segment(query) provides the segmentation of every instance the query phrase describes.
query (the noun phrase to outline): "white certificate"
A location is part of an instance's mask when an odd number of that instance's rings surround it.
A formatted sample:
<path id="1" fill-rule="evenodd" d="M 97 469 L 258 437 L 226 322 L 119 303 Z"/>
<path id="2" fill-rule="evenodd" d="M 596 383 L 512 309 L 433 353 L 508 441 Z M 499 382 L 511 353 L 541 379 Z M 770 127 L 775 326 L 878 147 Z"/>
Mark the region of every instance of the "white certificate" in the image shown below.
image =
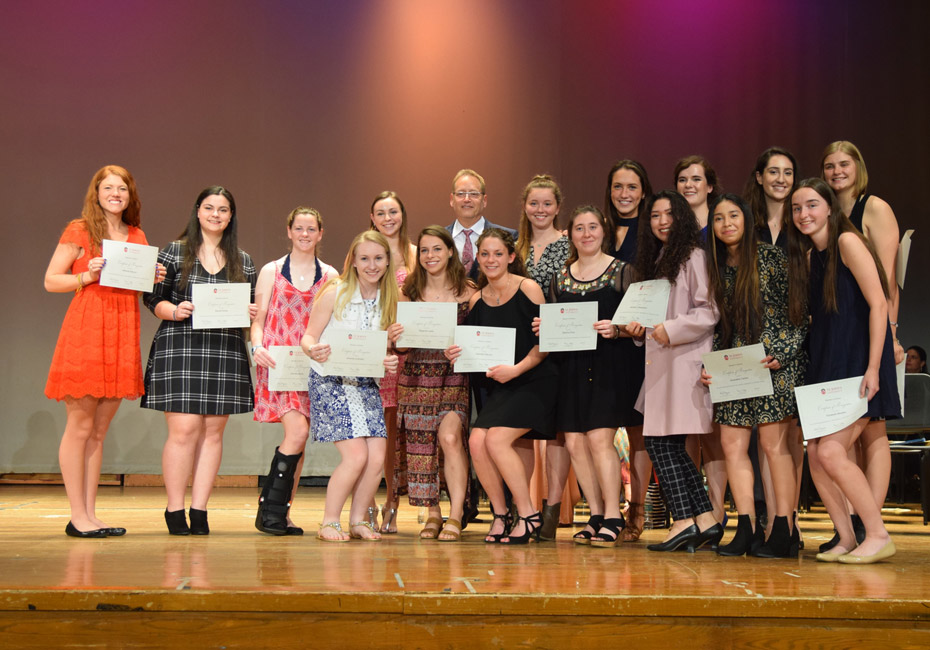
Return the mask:
<path id="1" fill-rule="evenodd" d="M 825 436 L 839 431 L 852 424 L 866 413 L 868 406 L 868 398 L 858 396 L 863 376 L 844 379 L 794 388 L 803 435 L 806 441 Z"/>
<path id="2" fill-rule="evenodd" d="M 249 283 L 199 283 L 191 285 L 194 310 L 192 316 L 192 329 L 202 329 L 246 327 L 250 326 L 249 309 L 251 287 Z"/>
<path id="3" fill-rule="evenodd" d="M 154 285 L 158 252 L 157 247 L 104 239 L 102 243 L 102 256 L 107 261 L 100 274 L 99 285 L 144 292 L 151 292 Z"/>
<path id="4" fill-rule="evenodd" d="M 403 325 L 404 330 L 397 342 L 397 347 L 404 348 L 447 349 L 454 341 L 454 331 L 456 326 L 458 305 L 453 302 L 397 302 L 397 322 Z"/>
<path id="5" fill-rule="evenodd" d="M 770 370 L 760 362 L 767 356 L 762 343 L 713 352 L 701 355 L 706 372 L 711 376 L 710 395 L 713 403 L 771 395 L 774 393 Z"/>
<path id="6" fill-rule="evenodd" d="M 490 367 L 498 365 L 514 365 L 516 332 L 515 328 L 501 327 L 457 326 L 455 329 L 454 344 L 461 348 L 461 353 L 454 365 L 454 371 L 459 372 L 486 372 Z"/>
<path id="7" fill-rule="evenodd" d="M 593 326 L 598 319 L 598 304 L 594 302 L 579 302 L 575 303 L 557 303 L 540 305 L 539 349 L 543 352 L 582 351 L 596 349 L 598 336 Z"/>
<path id="8" fill-rule="evenodd" d="M 657 279 L 641 282 L 632 283 L 624 295 L 612 320 L 613 324 L 622 325 L 637 322 L 645 327 L 652 328 L 666 320 L 671 284 L 667 279 Z"/>
<path id="9" fill-rule="evenodd" d="M 268 368 L 268 383 L 270 391 L 307 391 L 310 366 L 310 358 L 305 354 L 300 346 L 272 346 L 268 348 L 269 355 L 275 360 L 275 368 Z"/>
<path id="10" fill-rule="evenodd" d="M 904 290 L 904 285 L 911 244 L 911 240 L 914 230 L 910 229 L 905 232 L 899 245 L 898 253 L 896 263 L 896 281 L 900 289 Z"/>
<path id="11" fill-rule="evenodd" d="M 328 344 L 332 350 L 326 362 L 321 364 L 314 361 L 311 365 L 318 373 L 324 376 L 366 377 L 379 378 L 385 376 L 384 360 L 387 355 L 387 332 L 383 330 L 349 330 L 326 328 L 319 342 Z"/>

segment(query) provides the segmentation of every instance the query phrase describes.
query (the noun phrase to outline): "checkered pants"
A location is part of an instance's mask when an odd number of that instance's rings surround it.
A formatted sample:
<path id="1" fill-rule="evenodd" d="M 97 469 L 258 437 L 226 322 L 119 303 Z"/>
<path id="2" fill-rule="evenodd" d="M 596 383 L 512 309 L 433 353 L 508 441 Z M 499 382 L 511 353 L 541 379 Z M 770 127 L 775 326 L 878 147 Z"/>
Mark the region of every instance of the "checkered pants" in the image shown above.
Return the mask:
<path id="1" fill-rule="evenodd" d="M 687 453 L 685 445 L 687 435 L 672 435 L 668 436 L 644 436 L 645 446 L 656 471 L 659 483 L 672 514 L 675 520 L 688 519 L 713 509 L 703 485 L 703 481 L 700 473 Z"/>

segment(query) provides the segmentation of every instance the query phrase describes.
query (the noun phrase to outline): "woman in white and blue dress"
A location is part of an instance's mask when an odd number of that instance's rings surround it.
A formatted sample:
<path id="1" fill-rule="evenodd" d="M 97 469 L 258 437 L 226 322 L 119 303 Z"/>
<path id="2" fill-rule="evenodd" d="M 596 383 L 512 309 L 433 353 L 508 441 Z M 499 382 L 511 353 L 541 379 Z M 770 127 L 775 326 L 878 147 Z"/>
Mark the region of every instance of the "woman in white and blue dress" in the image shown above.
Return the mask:
<path id="1" fill-rule="evenodd" d="M 168 434 L 162 457 L 163 474 L 167 495 L 166 522 L 170 535 L 208 535 L 207 504 L 221 463 L 224 430 L 230 414 L 251 412 L 253 408 L 253 390 L 242 328 L 193 329 L 191 319 L 196 307 L 192 302 L 193 286 L 197 284 L 250 283 L 251 289 L 249 316 L 254 319 L 257 309 L 254 303 L 256 272 L 250 256 L 238 248 L 236 205 L 232 194 L 222 186 L 211 186 L 202 191 L 195 202 L 187 227 L 181 237 L 160 251 L 158 261 L 168 269 L 165 280 L 144 296 L 145 305 L 162 321 L 153 340 L 144 378 L 145 390 L 140 406 L 165 412 Z M 184 511 L 186 490 L 190 478 L 192 482 L 189 526 Z"/>
<path id="2" fill-rule="evenodd" d="M 311 439 L 316 442 L 334 442 L 342 458 L 328 481 L 323 517 L 318 534 L 319 540 L 340 542 L 356 539 L 376 541 L 382 537 L 369 520 L 367 510 L 379 485 L 386 447 L 386 428 L 377 379 L 364 377 L 324 376 L 320 373 L 331 352 L 330 346 L 321 340 L 327 330 L 385 330 L 395 320 L 398 290 L 388 241 L 378 231 L 368 230 L 355 237 L 346 257 L 342 274 L 325 285 L 315 300 L 301 347 L 312 360 L 309 380 Z M 340 515 L 350 493 L 352 497 L 348 533 L 341 526 Z M 387 373 L 397 372 L 398 358 L 387 352 L 383 362 Z"/>

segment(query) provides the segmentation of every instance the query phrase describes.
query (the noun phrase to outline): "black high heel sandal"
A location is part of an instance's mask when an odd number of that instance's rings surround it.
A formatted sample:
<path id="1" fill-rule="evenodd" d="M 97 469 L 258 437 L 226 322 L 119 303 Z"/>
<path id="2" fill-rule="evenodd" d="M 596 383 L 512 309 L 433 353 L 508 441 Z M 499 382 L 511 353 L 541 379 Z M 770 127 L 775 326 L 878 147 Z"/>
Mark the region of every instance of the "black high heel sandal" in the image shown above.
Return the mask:
<path id="1" fill-rule="evenodd" d="M 576 544 L 585 545 L 590 545 L 592 537 L 594 537 L 603 525 L 604 519 L 602 515 L 592 515 L 586 523 L 586 527 L 592 528 L 594 532 L 593 533 L 583 530 L 573 535 L 572 539 Z"/>
<path id="2" fill-rule="evenodd" d="M 524 534 L 520 536 L 506 536 L 506 541 L 502 538 L 500 541 L 501 544 L 510 545 L 523 545 L 529 542 L 532 536 L 538 543 L 540 539 L 540 529 L 542 525 L 542 517 L 539 511 L 527 517 L 518 517 L 518 521 L 523 521 L 525 529 Z"/>
<path id="3" fill-rule="evenodd" d="M 597 534 L 590 539 L 590 545 L 593 547 L 600 547 L 609 548 L 614 547 L 621 542 L 621 532 L 626 524 L 622 516 L 619 518 L 604 519 Z M 601 534 L 601 529 L 613 535 L 613 537 Z"/>
<path id="4" fill-rule="evenodd" d="M 507 536 L 512 524 L 511 514 L 509 510 L 504 514 L 502 515 L 492 512 L 493 518 L 491 526 L 493 530 L 494 521 L 499 520 L 503 521 L 503 533 L 499 534 L 494 534 L 488 533 L 485 538 L 485 543 L 500 543 L 502 538 Z"/>

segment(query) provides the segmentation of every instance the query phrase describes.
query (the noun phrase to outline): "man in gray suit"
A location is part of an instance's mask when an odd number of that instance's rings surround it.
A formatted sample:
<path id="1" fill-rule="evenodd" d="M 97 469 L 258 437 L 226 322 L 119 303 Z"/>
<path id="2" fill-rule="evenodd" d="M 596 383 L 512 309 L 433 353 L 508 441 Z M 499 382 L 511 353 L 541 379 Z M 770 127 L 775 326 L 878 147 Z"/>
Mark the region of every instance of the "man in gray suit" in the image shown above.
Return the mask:
<path id="1" fill-rule="evenodd" d="M 454 175 L 450 203 L 455 219 L 447 228 L 452 235 L 455 244 L 469 277 L 473 279 L 477 278 L 478 266 L 476 262 L 477 252 L 477 239 L 486 228 L 499 228 L 508 232 L 516 239 L 517 231 L 490 222 L 484 218 L 483 213 L 487 203 L 486 186 L 483 177 L 472 169 L 462 169 Z"/>

